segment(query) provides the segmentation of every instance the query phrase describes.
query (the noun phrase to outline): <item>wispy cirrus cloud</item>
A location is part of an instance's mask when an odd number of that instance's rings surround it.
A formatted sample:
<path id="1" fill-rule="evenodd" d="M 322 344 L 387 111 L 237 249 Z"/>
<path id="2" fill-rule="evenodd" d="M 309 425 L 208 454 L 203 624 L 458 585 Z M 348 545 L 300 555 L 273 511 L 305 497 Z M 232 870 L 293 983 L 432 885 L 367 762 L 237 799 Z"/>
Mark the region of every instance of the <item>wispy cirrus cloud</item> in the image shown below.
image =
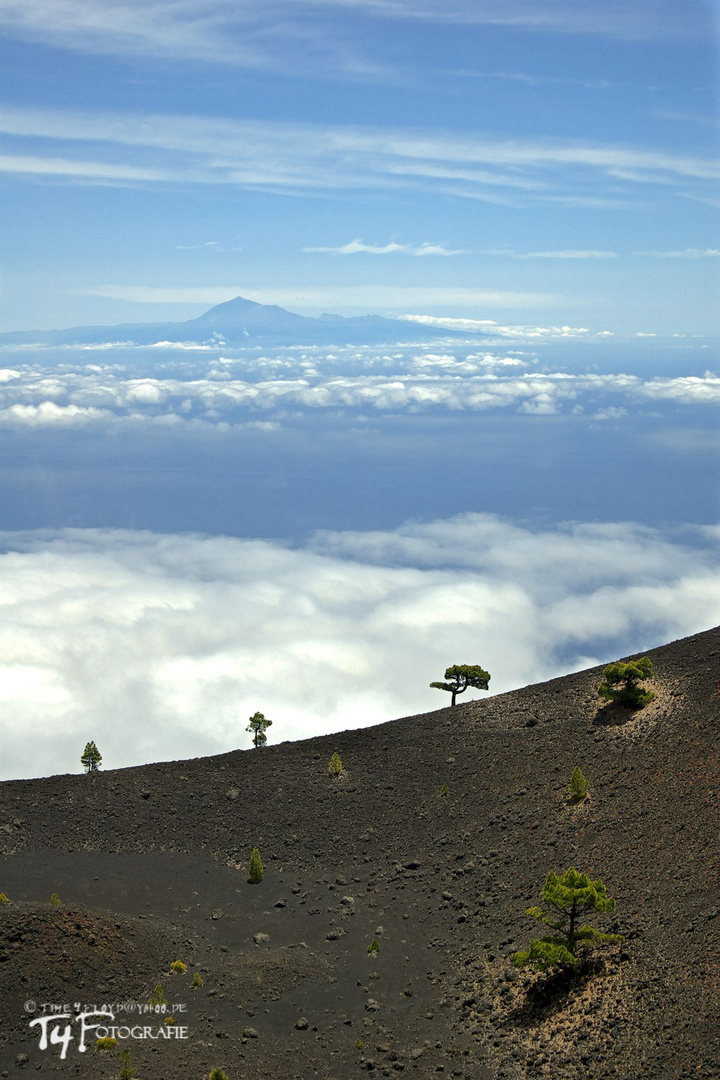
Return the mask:
<path id="1" fill-rule="evenodd" d="M 78 159 L 46 157 L 26 155 L 0 155 L 0 172 L 49 177 L 69 177 L 89 180 L 166 182 L 173 179 L 173 173 L 156 168 L 126 164 L 117 165 L 109 162 L 90 161 Z"/>
<path id="2" fill-rule="evenodd" d="M 396 242 L 390 242 L 384 245 L 367 244 L 362 239 L 355 239 L 343 245 L 335 247 L 329 246 L 306 247 L 302 250 L 307 253 L 329 253 L 339 255 L 366 254 L 376 255 L 399 254 L 405 254 L 417 257 L 432 256 L 452 256 L 466 253 L 461 249 L 450 249 L 441 244 L 426 242 L 419 245 L 403 244 Z"/>
<path id="3" fill-rule="evenodd" d="M 557 259 L 561 260 L 574 259 L 613 259 L 618 257 L 617 253 L 609 251 L 589 249 L 566 249 L 523 252 L 518 252 L 508 249 L 487 249 L 478 253 L 486 255 L 506 256 L 516 259 Z"/>
<path id="4" fill-rule="evenodd" d="M 716 258 L 720 256 L 720 249 L 715 249 L 709 248 L 705 249 L 691 248 L 686 249 L 665 251 L 658 251 L 636 252 L 636 255 L 649 257 L 693 260 L 709 258 Z"/>
<path id="5" fill-rule="evenodd" d="M 579 4 L 570 0 L 546 0 L 541 4 L 527 0 L 267 0 L 262 6 L 243 0 L 61 0 L 5 0 L 0 11 L 0 24 L 8 36 L 75 51 L 101 55 L 142 56 L 238 66 L 316 77 L 332 72 L 361 77 L 391 74 L 398 61 L 384 68 L 376 50 L 360 47 L 356 27 L 357 18 L 438 22 L 453 25 L 492 25 L 512 30 L 567 34 L 586 34 L 633 40 L 660 38 L 696 37 L 708 32 L 711 15 L 701 0 L 686 0 L 681 9 L 670 0 L 599 0 L 592 4 Z"/>
<path id="6" fill-rule="evenodd" d="M 562 301 L 562 297 L 554 293 L 474 288 L 459 286 L 309 285 L 257 288 L 242 283 L 228 286 L 171 287 L 147 285 L 100 284 L 73 291 L 83 294 L 150 304 L 165 303 L 214 305 L 230 300 L 239 295 L 259 303 L 280 305 L 292 308 L 327 310 L 335 306 L 346 309 L 386 311 L 393 309 L 404 311 L 415 306 L 453 307 L 463 305 L 509 309 L 531 309 L 546 308 Z"/>
<path id="7" fill-rule="evenodd" d="M 305 194 L 366 190 L 394 192 L 416 189 L 523 206 L 543 203 L 599 207 L 632 205 L 636 192 L 655 191 L 658 198 L 681 196 L 712 197 L 720 166 L 713 158 L 677 152 L 558 139 L 504 139 L 429 129 L 291 123 L 186 115 L 142 115 L 85 111 L 7 108 L 0 119 L 0 131 L 15 139 L 32 140 L 32 152 L 9 160 L 8 168 L 39 173 L 104 175 L 164 183 L 220 184 Z M 80 159 L 83 145 L 93 144 L 94 162 L 84 165 Z M 627 176 L 619 188 L 616 170 L 625 169 Z M 60 144 L 61 154 L 47 152 L 48 147 Z M 679 183 L 668 186 L 668 177 Z"/>

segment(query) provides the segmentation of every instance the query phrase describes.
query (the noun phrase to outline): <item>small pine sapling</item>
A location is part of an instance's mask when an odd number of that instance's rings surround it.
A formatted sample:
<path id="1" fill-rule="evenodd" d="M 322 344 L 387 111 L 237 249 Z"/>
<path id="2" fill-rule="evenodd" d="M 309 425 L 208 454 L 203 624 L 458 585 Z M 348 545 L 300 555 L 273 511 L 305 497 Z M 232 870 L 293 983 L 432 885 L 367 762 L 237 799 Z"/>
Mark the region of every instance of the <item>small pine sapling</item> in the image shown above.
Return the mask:
<path id="1" fill-rule="evenodd" d="M 363 1043 L 361 1039 L 357 1039 L 355 1045 L 357 1050 L 361 1051 L 363 1048 Z"/>
<path id="2" fill-rule="evenodd" d="M 149 1005 L 155 1008 L 159 1008 L 163 1006 L 167 1006 L 169 1002 L 165 996 L 162 986 L 157 983 L 148 1001 Z"/>
<path id="3" fill-rule="evenodd" d="M 55 906 L 61 905 L 61 901 L 59 897 L 56 893 L 52 893 L 50 900 L 50 903 Z"/>
<path id="4" fill-rule="evenodd" d="M 450 789 L 448 785 L 447 784 L 443 784 L 440 791 L 440 795 L 444 797 L 444 796 L 448 796 L 450 793 Z"/>
<path id="5" fill-rule="evenodd" d="M 655 694 L 638 684 L 653 677 L 653 668 L 650 659 L 646 656 L 636 661 L 614 663 L 607 666 L 603 671 L 604 680 L 598 688 L 598 695 L 602 698 L 635 709 L 641 708 L 654 700 Z"/>
<path id="6" fill-rule="evenodd" d="M 170 964 L 170 969 L 172 973 L 177 974 L 184 974 L 187 970 L 187 966 L 183 961 L 177 960 Z"/>
<path id="7" fill-rule="evenodd" d="M 196 971 L 193 976 L 191 983 L 191 988 L 199 988 L 204 985 L 204 981 L 201 976 L 199 972 Z"/>
<path id="8" fill-rule="evenodd" d="M 246 730 L 253 734 L 253 747 L 258 748 L 266 745 L 267 741 L 266 729 L 272 725 L 272 721 L 266 719 L 262 713 L 256 712 L 249 720 Z"/>
<path id="9" fill-rule="evenodd" d="M 263 879 L 264 875 L 264 871 L 258 846 L 255 846 L 252 851 L 250 859 L 249 878 L 249 883 L 260 883 Z"/>
<path id="10" fill-rule="evenodd" d="M 579 947 L 602 943 L 618 943 L 624 939 L 621 935 L 601 933 L 589 925 L 579 925 L 580 918 L 588 911 L 609 912 L 615 911 L 615 900 L 607 895 L 606 888 L 601 880 L 593 881 L 585 874 L 570 868 L 561 875 L 549 871 L 543 888 L 542 899 L 549 908 L 549 912 L 537 907 L 528 908 L 526 913 L 550 927 L 555 933 L 539 939 L 532 939 L 528 950 L 516 952 L 513 956 L 513 964 L 519 968 L 531 963 L 541 970 L 554 966 L 569 968 L 575 967 L 583 958 L 579 955 Z"/>
<path id="11" fill-rule="evenodd" d="M 446 669 L 444 677 L 446 682 L 439 681 L 430 683 L 430 687 L 444 690 L 451 693 L 451 706 L 455 705 L 457 696 L 463 693 L 469 688 L 487 690 L 490 679 L 489 673 L 477 665 L 454 665 Z"/>
<path id="12" fill-rule="evenodd" d="M 587 796 L 588 790 L 588 782 L 578 765 L 573 770 L 568 789 L 569 795 L 572 801 L 577 802 L 584 800 Z"/>
<path id="13" fill-rule="evenodd" d="M 330 760 L 328 768 L 329 775 L 333 777 L 342 775 L 345 770 L 338 752 L 334 752 Z"/>
<path id="14" fill-rule="evenodd" d="M 367 953 L 372 955 L 373 954 L 377 954 L 380 950 L 380 946 L 379 942 L 375 939 L 373 939 L 367 948 Z"/>
<path id="15" fill-rule="evenodd" d="M 80 760 L 87 773 L 98 771 L 102 761 L 102 757 L 94 741 L 90 741 L 86 745 Z"/>
<path id="16" fill-rule="evenodd" d="M 120 1058 L 120 1066 L 119 1080 L 135 1080 L 138 1075 L 137 1071 L 132 1064 L 130 1052 L 126 1047 L 121 1051 Z"/>
<path id="17" fill-rule="evenodd" d="M 8 897 L 4 893 L 0 893 L 0 904 L 7 904 L 10 902 Z"/>
<path id="18" fill-rule="evenodd" d="M 213 1068 L 209 1074 L 208 1080 L 229 1080 L 228 1074 L 221 1068 Z"/>

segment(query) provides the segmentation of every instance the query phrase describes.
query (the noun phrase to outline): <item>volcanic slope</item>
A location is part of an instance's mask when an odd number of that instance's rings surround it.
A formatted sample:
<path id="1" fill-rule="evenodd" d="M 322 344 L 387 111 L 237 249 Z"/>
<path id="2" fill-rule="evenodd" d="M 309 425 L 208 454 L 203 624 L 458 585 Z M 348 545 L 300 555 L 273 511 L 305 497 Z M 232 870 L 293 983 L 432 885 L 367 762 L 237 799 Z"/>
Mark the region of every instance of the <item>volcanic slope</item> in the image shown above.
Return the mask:
<path id="1" fill-rule="evenodd" d="M 119 1076 L 119 1049 L 128 1045 L 140 1080 L 199 1080 L 217 1065 L 233 1080 L 344 1080 L 361 1075 L 453 1076 L 483 1080 L 718 1077 L 720 996 L 717 796 L 720 632 L 716 629 L 653 650 L 655 701 L 635 714 L 598 701 L 599 667 L 494 697 L 337 735 L 201 759 L 0 784 L 0 889 L 11 901 L 0 905 L 0 1076 L 60 1074 L 103 1080 Z M 580 977 L 565 982 L 514 970 L 510 958 L 538 929 L 525 908 L 539 903 L 546 872 L 573 866 L 605 881 L 617 911 L 592 921 L 626 935 L 623 944 L 606 948 Z M 78 1053 L 78 1023 L 64 1062 L 58 1043 L 40 1050 L 36 1019 L 44 1003 L 146 1002 L 158 982 L 171 1003 L 175 1026 L 122 1013 L 116 1020 L 149 1028 L 110 1051 Z M 580 765 L 590 784 L 588 800 L 573 806 L 566 797 L 573 766 Z M 257 844 L 265 866 L 264 881 L 248 884 L 249 855 Z M 333 780 L 327 766 L 337 750 L 347 771 Z M 185 1039 L 157 1034 L 160 1026 L 187 1029 Z M 188 964 L 186 973 L 169 973 L 176 959 Z"/>

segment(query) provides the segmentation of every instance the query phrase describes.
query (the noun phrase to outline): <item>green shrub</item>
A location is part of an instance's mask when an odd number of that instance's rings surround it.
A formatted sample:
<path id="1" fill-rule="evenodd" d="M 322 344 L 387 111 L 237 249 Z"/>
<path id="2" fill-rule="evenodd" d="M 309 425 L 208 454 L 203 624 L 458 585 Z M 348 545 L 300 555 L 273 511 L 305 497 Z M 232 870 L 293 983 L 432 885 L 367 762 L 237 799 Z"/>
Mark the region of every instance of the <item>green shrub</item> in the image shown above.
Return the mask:
<path id="1" fill-rule="evenodd" d="M 59 897 L 56 893 L 53 893 L 50 899 L 51 904 L 56 906 L 61 904 L 61 901 Z"/>
<path id="2" fill-rule="evenodd" d="M 450 789 L 448 785 L 447 784 L 443 784 L 440 791 L 440 795 L 444 797 L 444 796 L 448 796 L 450 793 Z"/>
<path id="3" fill-rule="evenodd" d="M 380 950 L 380 946 L 379 942 L 374 938 L 367 948 L 367 954 L 377 954 Z"/>
<path id="4" fill-rule="evenodd" d="M 344 767 L 338 753 L 334 752 L 329 763 L 328 770 L 330 776 L 340 776 L 344 771 Z"/>
<path id="5" fill-rule="evenodd" d="M 209 1075 L 208 1080 L 229 1080 L 228 1074 L 224 1070 L 220 1068 L 215 1068 L 211 1070 Z"/>
<path id="6" fill-rule="evenodd" d="M 249 883 L 258 883 L 262 881 L 264 876 L 264 872 L 259 849 L 256 845 L 252 851 L 250 859 L 249 879 Z"/>
<path id="7" fill-rule="evenodd" d="M 634 709 L 639 709 L 653 700 L 656 695 L 651 691 L 645 689 L 639 685 L 642 681 L 652 678 L 653 670 L 651 660 L 646 656 L 637 661 L 623 662 L 618 662 L 608 665 L 603 672 L 604 680 L 598 688 L 598 693 L 601 698 L 627 706 Z"/>
<path id="8" fill-rule="evenodd" d="M 527 914 L 539 920 L 556 932 L 540 939 L 532 939 L 528 950 L 516 952 L 512 961 L 517 968 L 531 963 L 541 970 L 554 966 L 572 968 L 580 962 L 579 947 L 603 942 L 617 943 L 625 939 L 620 935 L 600 933 L 589 925 L 579 925 L 579 919 L 588 911 L 611 912 L 615 910 L 615 900 L 608 896 L 604 885 L 601 880 L 591 881 L 587 875 L 570 868 L 559 876 L 549 871 L 543 888 L 542 899 L 550 907 L 550 913 L 538 907 L 527 908 Z"/>
<path id="9" fill-rule="evenodd" d="M 113 1050 L 117 1045 L 117 1039 L 111 1036 L 105 1036 L 97 1039 L 95 1044 L 98 1051 L 107 1052 Z"/>
<path id="10" fill-rule="evenodd" d="M 192 979 L 191 984 L 191 988 L 198 988 L 204 986 L 204 981 L 201 976 L 199 972 L 195 972 Z"/>
<path id="11" fill-rule="evenodd" d="M 183 961 L 177 960 L 170 964 L 170 969 L 173 973 L 178 974 L 184 974 L 187 970 L 187 966 Z"/>
<path id="12" fill-rule="evenodd" d="M 355 1045 L 358 1050 L 362 1050 L 363 1048 L 363 1044 L 362 1040 L 358 1039 L 357 1038 Z"/>
<path id="13" fill-rule="evenodd" d="M 8 897 L 4 893 L 0 893 L 0 904 L 7 904 L 10 902 Z"/>
<path id="14" fill-rule="evenodd" d="M 580 768 L 576 766 L 573 771 L 569 785 L 569 796 L 575 801 L 580 801 L 586 798 L 588 790 L 588 782 L 584 776 Z"/>

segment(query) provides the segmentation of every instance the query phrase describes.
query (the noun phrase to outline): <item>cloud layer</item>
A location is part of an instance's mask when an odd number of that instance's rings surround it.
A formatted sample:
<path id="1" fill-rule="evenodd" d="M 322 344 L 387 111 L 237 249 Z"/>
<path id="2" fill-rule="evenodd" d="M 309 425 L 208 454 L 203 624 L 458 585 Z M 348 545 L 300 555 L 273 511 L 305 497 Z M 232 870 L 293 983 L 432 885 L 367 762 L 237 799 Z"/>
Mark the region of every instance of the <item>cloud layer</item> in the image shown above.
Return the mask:
<path id="1" fill-rule="evenodd" d="M 471 412 L 505 409 L 529 415 L 551 415 L 567 412 L 602 420 L 618 420 L 629 411 L 672 406 L 705 406 L 720 403 L 720 378 L 712 373 L 645 379 L 631 374 L 527 370 L 537 361 L 531 353 L 489 348 L 406 347 L 387 352 L 381 349 L 279 350 L 276 355 L 222 353 L 222 346 L 190 345 L 184 350 L 163 342 L 134 350 L 120 344 L 118 350 L 135 359 L 131 372 L 124 363 L 65 363 L 60 366 L 22 363 L 0 369 L 0 428 L 79 428 L 142 424 L 157 428 L 220 431 L 251 424 L 271 432 L 288 415 L 316 409 L 365 413 L 416 413 L 432 409 Z M 524 341 L 588 337 L 588 329 L 566 327 L 523 327 Z M 176 358 L 164 364 L 151 354 L 176 351 Z M 501 339 L 504 328 L 491 325 L 487 328 Z M 99 355 L 108 350 L 95 346 L 85 351 Z M 8 349 L 16 361 L 23 350 Z M 67 351 L 82 357 L 82 348 Z"/>
<path id="2" fill-rule="evenodd" d="M 448 704 L 428 683 L 452 663 L 480 663 L 491 671 L 493 693 L 506 690 L 707 628 L 720 620 L 715 553 L 720 530 L 706 527 L 673 534 L 625 523 L 613 525 L 573 524 L 535 533 L 491 515 L 476 514 L 383 532 L 320 533 L 301 550 L 259 540 L 101 530 L 69 530 L 2 534 L 0 563 L 3 768 L 5 777 L 79 770 L 79 754 L 88 738 L 97 740 L 107 767 L 208 753 L 248 745 L 246 718 L 259 708 L 273 721 L 270 737 L 276 742 L 368 724 Z"/>

